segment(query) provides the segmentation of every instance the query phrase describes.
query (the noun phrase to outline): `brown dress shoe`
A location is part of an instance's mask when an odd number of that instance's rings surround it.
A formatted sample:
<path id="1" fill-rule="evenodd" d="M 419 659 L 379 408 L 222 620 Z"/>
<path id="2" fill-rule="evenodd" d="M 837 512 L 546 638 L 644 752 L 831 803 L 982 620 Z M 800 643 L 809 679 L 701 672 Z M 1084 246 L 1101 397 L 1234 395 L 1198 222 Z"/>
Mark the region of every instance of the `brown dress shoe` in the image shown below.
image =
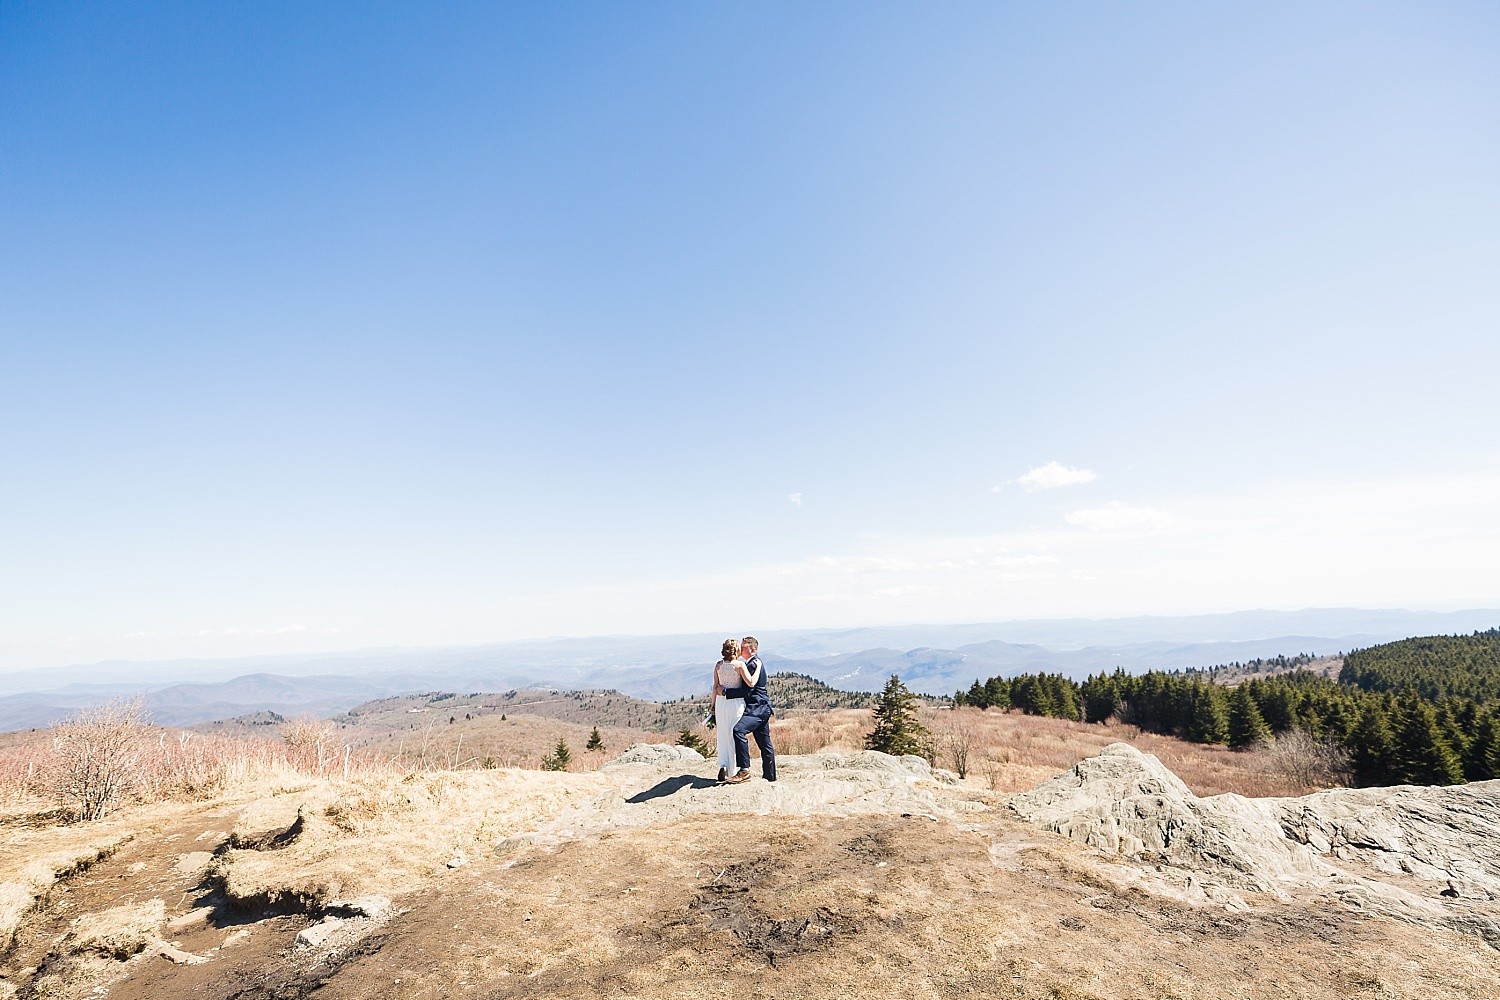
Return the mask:
<path id="1" fill-rule="evenodd" d="M 733 784 L 742 783 L 751 779 L 751 774 L 749 770 L 741 770 L 726 778 L 724 782 Z"/>

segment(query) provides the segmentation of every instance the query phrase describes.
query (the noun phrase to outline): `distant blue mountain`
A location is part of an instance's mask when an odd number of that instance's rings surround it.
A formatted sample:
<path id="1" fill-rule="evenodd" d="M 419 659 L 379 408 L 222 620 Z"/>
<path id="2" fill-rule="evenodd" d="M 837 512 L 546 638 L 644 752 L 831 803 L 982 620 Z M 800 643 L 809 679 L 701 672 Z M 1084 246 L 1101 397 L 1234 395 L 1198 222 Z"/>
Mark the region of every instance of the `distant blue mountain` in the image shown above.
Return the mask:
<path id="1" fill-rule="evenodd" d="M 268 709 L 284 715 L 335 713 L 376 697 L 420 691 L 486 692 L 525 688 L 613 688 L 637 697 L 664 700 L 706 692 L 722 634 L 569 638 L 434 649 L 366 649 L 337 654 L 148 662 L 115 661 L 0 675 L 0 730 L 40 726 L 116 695 L 141 693 L 158 722 L 184 725 Z M 1500 626 L 1500 610 L 1433 612 L 1312 609 L 1294 612 L 1250 611 L 1211 615 L 1090 620 L 1055 620 L 760 632 L 768 667 L 805 674 L 844 690 L 876 690 L 894 673 L 915 690 L 935 694 L 951 693 L 990 676 L 1043 671 L 1079 678 L 1101 670 L 1177 669 L 1296 653 L 1325 655 L 1411 636 L 1464 633 Z"/>

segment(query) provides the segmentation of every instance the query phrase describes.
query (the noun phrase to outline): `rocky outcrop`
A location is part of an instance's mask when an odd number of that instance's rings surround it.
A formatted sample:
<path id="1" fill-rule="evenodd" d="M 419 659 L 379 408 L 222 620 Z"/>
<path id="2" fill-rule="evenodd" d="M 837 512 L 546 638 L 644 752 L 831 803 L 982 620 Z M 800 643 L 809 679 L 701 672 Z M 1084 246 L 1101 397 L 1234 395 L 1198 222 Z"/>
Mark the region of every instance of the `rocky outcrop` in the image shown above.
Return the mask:
<path id="1" fill-rule="evenodd" d="M 1247 892 L 1320 897 L 1356 910 L 1381 914 L 1419 925 L 1452 929 L 1478 935 L 1500 948 L 1500 781 L 1447 788 L 1410 787 L 1334 790 L 1297 798 L 1255 800 L 1232 794 L 1199 798 L 1157 759 L 1126 744 L 1116 744 L 1010 801 L 1010 810 L 1029 823 L 1139 864 L 1134 876 L 1142 887 L 1188 899 L 1245 908 Z"/>
<path id="2" fill-rule="evenodd" d="M 689 747 L 657 743 L 639 743 L 631 746 L 619 756 L 609 763 L 613 765 L 642 764 L 657 766 L 668 764 L 701 764 L 705 759 L 703 755 Z"/>
<path id="3" fill-rule="evenodd" d="M 1156 758 L 1121 742 L 1011 800 L 1011 810 L 1022 819 L 1103 851 L 1154 864 L 1168 864 L 1212 876 L 1223 885 L 1234 889 L 1277 893 L 1333 874 L 1312 850 L 1285 837 L 1275 808 L 1234 794 L 1201 799 Z"/>
<path id="4" fill-rule="evenodd" d="M 1500 900 L 1500 780 L 1448 787 L 1397 786 L 1385 788 L 1339 789 L 1277 802 L 1281 825 L 1288 836 L 1322 854 L 1392 876 L 1411 876 L 1424 882 L 1440 884 L 1442 896 L 1488 901 Z"/>

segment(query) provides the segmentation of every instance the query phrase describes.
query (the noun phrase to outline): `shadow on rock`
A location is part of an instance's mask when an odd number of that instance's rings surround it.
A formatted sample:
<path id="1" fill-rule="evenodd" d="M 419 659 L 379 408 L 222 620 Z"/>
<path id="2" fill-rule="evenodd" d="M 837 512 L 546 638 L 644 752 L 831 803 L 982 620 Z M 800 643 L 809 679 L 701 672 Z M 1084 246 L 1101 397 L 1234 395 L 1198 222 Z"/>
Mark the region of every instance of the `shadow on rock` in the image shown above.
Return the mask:
<path id="1" fill-rule="evenodd" d="M 718 784 L 715 780 L 694 775 L 679 775 L 665 780 L 652 787 L 627 798 L 626 803 L 639 804 L 672 795 L 685 788 L 693 788 L 698 789 L 712 787 Z"/>

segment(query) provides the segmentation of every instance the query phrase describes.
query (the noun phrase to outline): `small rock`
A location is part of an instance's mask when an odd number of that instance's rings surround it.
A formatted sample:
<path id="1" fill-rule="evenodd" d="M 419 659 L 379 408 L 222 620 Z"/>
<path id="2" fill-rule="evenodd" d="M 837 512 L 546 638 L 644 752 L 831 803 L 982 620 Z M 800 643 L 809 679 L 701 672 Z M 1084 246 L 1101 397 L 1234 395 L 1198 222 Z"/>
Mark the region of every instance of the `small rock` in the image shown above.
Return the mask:
<path id="1" fill-rule="evenodd" d="M 248 939 L 251 933 L 248 928 L 242 928 L 230 934 L 221 944 L 219 948 L 227 948 L 238 944 Z"/>
<path id="2" fill-rule="evenodd" d="M 182 950 L 164 941 L 156 940 L 150 946 L 152 951 L 177 965 L 193 965 L 204 964 L 208 959 Z"/>
<path id="3" fill-rule="evenodd" d="M 209 852 L 198 851 L 186 853 L 180 856 L 173 865 L 173 871 L 184 874 L 196 874 L 207 868 L 213 860 L 213 855 Z"/>
<path id="4" fill-rule="evenodd" d="M 181 930 L 205 922 L 208 918 L 211 911 L 207 908 L 196 908 L 169 920 L 166 926 L 173 931 Z"/>
<path id="5" fill-rule="evenodd" d="M 446 862 L 447 867 L 451 869 L 456 869 L 466 865 L 471 861 L 465 851 L 459 850 Z"/>
<path id="6" fill-rule="evenodd" d="M 344 917 L 363 917 L 374 920 L 382 919 L 392 912 L 393 904 L 388 897 L 377 895 L 364 895 L 344 900 L 337 900 L 329 903 L 326 909 L 329 914 Z"/>
<path id="7" fill-rule="evenodd" d="M 323 920 L 300 931 L 296 937 L 295 942 L 298 947 L 315 948 L 323 946 L 342 928 L 344 921 L 337 917 L 325 917 Z"/>

